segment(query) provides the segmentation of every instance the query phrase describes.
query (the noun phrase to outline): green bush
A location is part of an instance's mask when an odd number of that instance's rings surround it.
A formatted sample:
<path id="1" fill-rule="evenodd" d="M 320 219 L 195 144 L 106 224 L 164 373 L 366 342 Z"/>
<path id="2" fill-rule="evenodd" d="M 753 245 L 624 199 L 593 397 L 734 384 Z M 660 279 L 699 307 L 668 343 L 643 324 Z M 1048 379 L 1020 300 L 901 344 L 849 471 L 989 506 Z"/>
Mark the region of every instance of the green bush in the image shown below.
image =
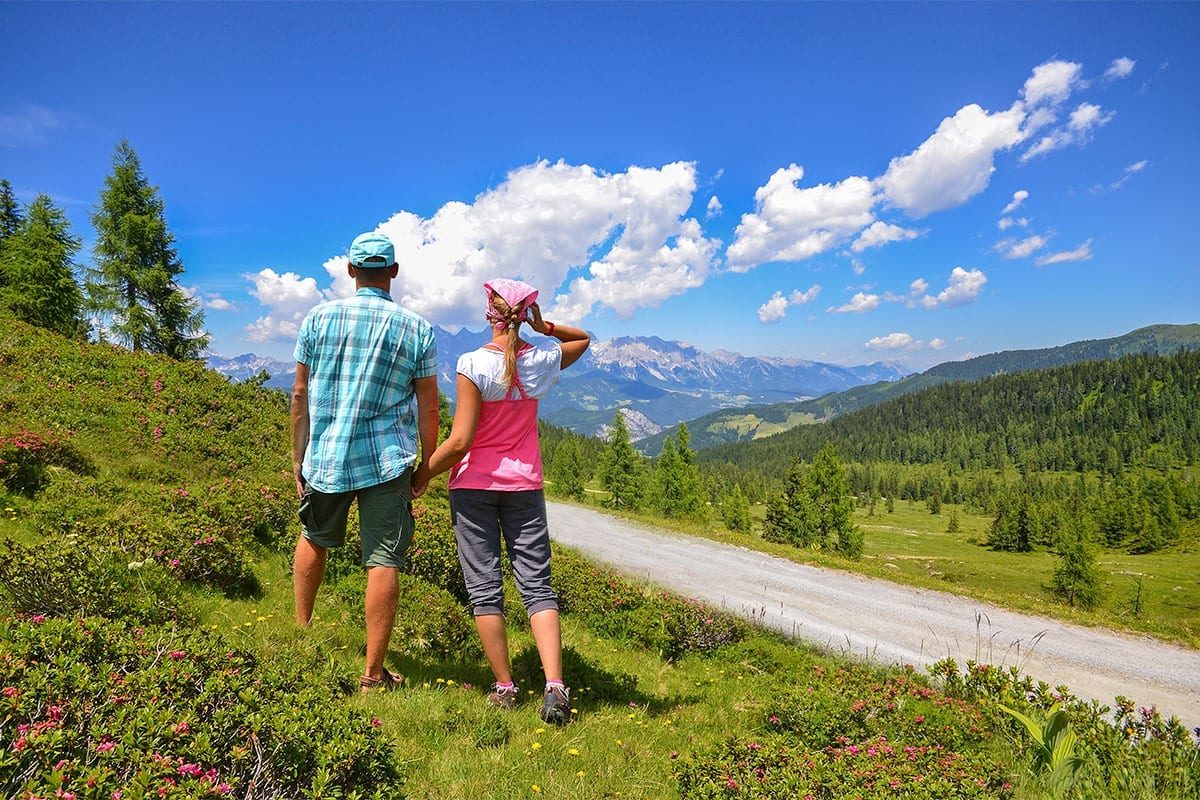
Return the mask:
<path id="1" fill-rule="evenodd" d="M 94 479 L 77 477 L 52 482 L 36 505 L 34 515 L 40 532 L 49 540 L 72 537 L 99 543 L 127 561 L 155 560 L 184 581 L 220 590 L 229 596 L 257 595 L 260 587 L 252 571 L 252 557 L 246 545 L 255 525 L 254 516 L 236 521 L 214 519 L 194 497 L 192 490 L 181 488 L 149 489 L 116 485 Z"/>
<path id="2" fill-rule="evenodd" d="M 730 739 L 717 748 L 681 760 L 674 769 L 681 796 L 691 799 L 720 798 L 745 798 L 789 800 L 828 798 L 935 800 L 997 799 L 1014 797 L 1013 785 L 1004 778 L 1004 766 L 978 753 L 958 753 L 939 745 L 903 746 L 884 737 L 817 750 L 797 746 L 785 737 L 770 736 L 760 740 Z"/>
<path id="3" fill-rule="evenodd" d="M 403 573 L 398 576 L 399 589 L 396 618 L 391 640 L 391 648 L 417 657 L 431 657 L 438 660 L 472 660 L 480 657 L 482 652 L 471 616 L 456 599 L 444 590 L 421 579 Z M 333 591 L 337 598 L 360 624 L 364 621 L 363 603 L 366 584 L 365 576 L 361 570 L 357 573 L 339 578 L 334 584 Z"/>
<path id="4" fill-rule="evenodd" d="M 410 574 L 446 591 L 464 606 L 470 605 L 461 569 L 459 565 L 454 532 L 451 525 L 448 504 L 429 504 L 418 502 L 413 509 L 415 524 L 414 537 L 406 557 L 405 571 Z"/>
<path id="5" fill-rule="evenodd" d="M 552 581 L 563 612 L 580 615 L 595 632 L 603 636 L 627 639 L 659 652 L 666 660 L 675 661 L 690 653 L 707 653 L 743 639 L 747 629 L 745 624 L 731 614 L 712 609 L 697 600 L 645 589 L 625 579 L 613 570 L 593 564 L 573 554 L 556 549 L 552 566 Z"/>
<path id="6" fill-rule="evenodd" d="M 27 429 L 7 436 L 0 436 L 0 482 L 12 492 L 32 496 L 42 489 L 49 481 L 49 466 L 57 466 L 81 474 L 95 474 L 95 469 L 88 458 L 67 440 L 53 436 L 44 436 Z"/>
<path id="7" fill-rule="evenodd" d="M 44 541 L 35 547 L 27 547 L 7 539 L 0 542 L 0 587 L 10 607 L 16 612 L 29 615 L 70 616 L 80 615 L 125 618 L 144 623 L 157 623 L 169 620 L 190 621 L 194 616 L 183 601 L 178 580 L 163 566 L 153 561 L 130 561 L 111 549 L 86 539 L 75 536 Z"/>
<path id="8" fill-rule="evenodd" d="M 367 713 L 352 708 L 339 697 L 352 688 L 337 673 L 308 659 L 282 658 L 260 663 L 253 654 L 232 650 L 217 636 L 165 627 L 142 629 L 100 620 L 76 619 L 37 621 L 0 621 L 0 640 L 7 643 L 0 664 L 0 791 L 4 797 L 173 798 L 209 798 L 223 796 L 282 798 L 398 797 L 401 774 L 390 743 Z"/>

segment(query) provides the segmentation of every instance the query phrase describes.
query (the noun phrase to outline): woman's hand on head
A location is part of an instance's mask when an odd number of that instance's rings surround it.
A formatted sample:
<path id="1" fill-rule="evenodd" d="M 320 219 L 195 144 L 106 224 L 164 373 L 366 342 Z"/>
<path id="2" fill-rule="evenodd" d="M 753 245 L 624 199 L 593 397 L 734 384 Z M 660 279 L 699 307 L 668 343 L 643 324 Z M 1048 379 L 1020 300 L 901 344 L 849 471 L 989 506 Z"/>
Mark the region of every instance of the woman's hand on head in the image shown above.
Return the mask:
<path id="1" fill-rule="evenodd" d="M 529 307 L 533 317 L 530 324 L 534 331 L 540 334 L 546 334 L 547 330 L 546 324 L 542 317 L 539 305 L 535 302 Z"/>

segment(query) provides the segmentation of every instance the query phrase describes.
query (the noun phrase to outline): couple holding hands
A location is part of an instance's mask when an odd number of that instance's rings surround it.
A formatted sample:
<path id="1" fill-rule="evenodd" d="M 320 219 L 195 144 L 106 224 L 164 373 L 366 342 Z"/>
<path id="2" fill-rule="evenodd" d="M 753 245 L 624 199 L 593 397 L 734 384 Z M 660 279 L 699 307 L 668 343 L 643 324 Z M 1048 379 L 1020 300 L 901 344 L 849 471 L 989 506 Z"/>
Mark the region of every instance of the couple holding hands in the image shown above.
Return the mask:
<path id="1" fill-rule="evenodd" d="M 320 304 L 310 311 L 299 330 L 295 354 L 297 368 L 291 407 L 294 472 L 303 527 L 294 558 L 294 584 L 297 621 L 308 626 L 330 548 L 343 544 L 350 503 L 358 501 L 364 567 L 366 571 L 366 666 L 360 682 L 363 691 L 400 686 L 404 679 L 383 666 L 396 612 L 399 572 L 414 529 L 410 500 L 423 494 L 433 476 L 450 470 L 449 497 L 459 559 L 481 642 L 495 680 L 487 699 L 495 705 L 511 709 L 518 696 L 508 657 L 500 561 L 502 536 L 547 679 L 540 716 L 555 725 L 571 721 L 570 691 L 563 682 L 557 596 L 550 586 L 550 549 L 537 427 L 538 401 L 557 382 L 559 373 L 581 357 L 591 342 L 583 329 L 545 321 L 536 302 L 537 290 L 518 280 L 496 279 L 483 284 L 491 339 L 458 358 L 455 414 L 450 436 L 437 447 L 438 388 L 436 347 L 431 324 L 393 301 L 389 289 L 398 272 L 393 243 L 381 233 L 365 233 L 356 238 L 350 247 L 348 271 L 358 289 L 353 296 Z M 520 338 L 523 323 L 552 341 L 535 345 Z"/>

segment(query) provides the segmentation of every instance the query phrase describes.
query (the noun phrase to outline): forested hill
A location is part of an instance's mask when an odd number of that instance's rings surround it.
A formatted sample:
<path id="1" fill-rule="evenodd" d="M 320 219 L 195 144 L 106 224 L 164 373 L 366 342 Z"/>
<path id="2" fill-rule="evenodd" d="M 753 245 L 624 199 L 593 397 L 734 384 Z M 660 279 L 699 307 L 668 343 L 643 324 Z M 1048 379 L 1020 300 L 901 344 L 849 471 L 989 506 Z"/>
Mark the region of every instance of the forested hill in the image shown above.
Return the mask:
<path id="1" fill-rule="evenodd" d="M 1114 338 L 1080 341 L 1050 348 L 1005 351 L 961 361 L 943 363 L 896 381 L 883 381 L 825 395 L 811 400 L 722 410 L 688 422 L 694 448 L 700 450 L 735 442 L 743 442 L 775 435 L 800 425 L 823 421 L 951 381 L 976 380 L 996 375 L 1043 369 L 1081 362 L 1112 359 L 1139 353 L 1162 355 L 1200 348 L 1200 324 L 1172 325 L 1163 324 L 1145 327 Z M 639 449 L 650 456 L 657 453 L 665 437 L 675 433 L 674 427 L 638 442 Z"/>
<path id="2" fill-rule="evenodd" d="M 1196 463 L 1200 455 L 1200 350 L 1165 356 L 1135 355 L 1112 361 L 1089 361 L 1045 370 L 990 377 L 976 382 L 947 383 L 836 418 L 823 425 L 798 427 L 766 439 L 722 446 L 699 453 L 698 460 L 711 469 L 731 469 L 746 477 L 769 478 L 783 474 L 794 457 L 809 461 L 824 443 L 832 442 L 843 459 L 856 462 L 940 463 L 952 468 L 995 468 L 1012 465 L 1044 470 L 1096 469 L 1114 473 L 1128 465 Z"/>

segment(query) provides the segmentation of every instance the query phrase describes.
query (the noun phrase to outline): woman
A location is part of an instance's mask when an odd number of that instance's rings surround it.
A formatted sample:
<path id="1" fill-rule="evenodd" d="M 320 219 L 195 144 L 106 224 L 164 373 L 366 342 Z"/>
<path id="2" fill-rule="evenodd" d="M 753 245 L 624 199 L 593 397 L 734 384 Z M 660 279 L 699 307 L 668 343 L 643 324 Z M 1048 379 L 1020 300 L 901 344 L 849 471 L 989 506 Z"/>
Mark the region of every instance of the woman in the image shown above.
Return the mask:
<path id="1" fill-rule="evenodd" d="M 502 708 L 512 708 L 518 695 L 511 673 L 505 628 L 499 540 L 503 536 L 541 660 L 547 684 L 539 716 L 549 723 L 562 724 L 571 721 L 570 690 L 563 684 L 558 603 L 550 584 L 550 553 L 537 426 L 538 401 L 558 380 L 559 372 L 579 360 L 591 342 L 585 330 L 544 321 L 536 301 L 538 290 L 518 280 L 496 279 L 484 284 L 487 297 L 486 318 L 492 326 L 490 342 L 460 357 L 457 366 L 457 403 L 451 434 L 414 476 L 414 496 L 423 492 L 430 478 L 452 468 L 449 484 L 450 504 L 461 566 L 483 649 L 496 679 L 488 700 Z M 535 346 L 520 338 L 520 325 L 527 322 L 538 333 L 552 337 L 556 342 Z"/>

